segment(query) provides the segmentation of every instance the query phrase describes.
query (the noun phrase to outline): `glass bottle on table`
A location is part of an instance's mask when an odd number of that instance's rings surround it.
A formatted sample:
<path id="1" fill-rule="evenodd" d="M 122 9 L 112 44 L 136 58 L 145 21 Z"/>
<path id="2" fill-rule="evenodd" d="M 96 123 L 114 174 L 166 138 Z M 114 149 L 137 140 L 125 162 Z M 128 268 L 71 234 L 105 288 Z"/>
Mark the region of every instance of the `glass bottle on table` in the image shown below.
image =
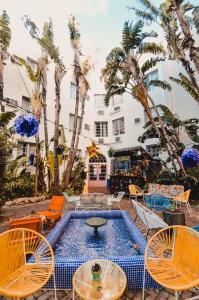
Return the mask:
<path id="1" fill-rule="evenodd" d="M 91 286 L 92 286 L 90 290 L 90 298 L 93 299 L 98 299 L 102 297 L 100 297 L 102 288 L 101 283 L 101 266 L 97 263 L 94 264 L 96 265 L 93 265 L 91 270 L 92 274 L 92 281 Z"/>

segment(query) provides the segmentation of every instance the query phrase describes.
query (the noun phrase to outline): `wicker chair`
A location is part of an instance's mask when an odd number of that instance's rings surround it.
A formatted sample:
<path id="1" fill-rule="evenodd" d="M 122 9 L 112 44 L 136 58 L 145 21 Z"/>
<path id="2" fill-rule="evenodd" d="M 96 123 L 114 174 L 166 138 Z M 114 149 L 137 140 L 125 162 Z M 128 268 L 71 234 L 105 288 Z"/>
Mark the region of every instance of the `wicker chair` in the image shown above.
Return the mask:
<path id="1" fill-rule="evenodd" d="M 109 260 L 97 259 L 99 260 L 92 260 L 85 263 L 78 268 L 74 274 L 73 279 L 73 299 L 75 298 L 74 292 L 76 292 L 82 299 L 87 300 L 105 300 L 103 299 L 109 300 L 113 300 L 120 299 L 124 292 L 126 288 L 127 282 L 126 276 L 124 272 L 121 267 Z M 91 270 L 92 266 L 96 264 L 96 263 L 100 265 L 101 269 L 101 276 L 100 282 L 96 282 L 96 285 L 92 280 L 92 274 Z"/>
<path id="2" fill-rule="evenodd" d="M 192 213 L 192 211 L 189 201 L 189 199 L 191 191 L 190 189 L 178 195 L 173 197 L 173 200 L 176 204 L 176 208 L 178 204 L 182 205 L 182 204 L 186 205 L 189 215 L 193 214 Z"/>
<path id="3" fill-rule="evenodd" d="M 45 285 L 54 271 L 54 255 L 51 247 L 48 241 L 41 235 L 35 231 L 28 229 L 20 228 L 14 229 L 5 232 L 0 235 L 0 294 L 9 297 L 15 298 L 17 299 L 24 298 L 34 293 Z M 56 286 L 55 288 L 55 299 L 56 297 Z M 54 285 L 55 283 L 55 276 L 54 278 Z"/>
<path id="4" fill-rule="evenodd" d="M 129 200 L 134 199 L 137 201 L 138 196 L 139 197 L 142 197 L 142 200 L 144 196 L 144 192 L 143 191 L 140 187 L 136 185 L 131 184 L 127 187 L 129 188 Z"/>
<path id="5" fill-rule="evenodd" d="M 188 227 L 175 225 L 177 226 L 172 226 L 162 229 L 153 236 L 149 241 L 145 251 L 145 266 L 149 273 L 156 282 L 164 287 L 175 291 L 176 295 L 176 299 L 178 299 L 178 291 L 190 289 L 199 285 L 199 234 L 193 229 Z M 143 300 L 144 298 L 144 284 L 143 282 Z"/>

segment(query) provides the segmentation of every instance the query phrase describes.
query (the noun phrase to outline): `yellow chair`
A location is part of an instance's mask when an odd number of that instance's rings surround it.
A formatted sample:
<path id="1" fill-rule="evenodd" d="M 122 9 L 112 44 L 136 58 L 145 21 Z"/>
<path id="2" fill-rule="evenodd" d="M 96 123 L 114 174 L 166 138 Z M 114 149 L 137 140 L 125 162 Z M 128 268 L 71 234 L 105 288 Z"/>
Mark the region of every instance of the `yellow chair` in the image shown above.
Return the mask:
<path id="1" fill-rule="evenodd" d="M 142 197 L 143 200 L 144 193 L 142 189 L 138 186 L 136 185 L 131 184 L 128 186 L 129 190 L 129 200 L 131 200 L 131 198 L 135 198 L 136 202 L 138 197 Z"/>
<path id="2" fill-rule="evenodd" d="M 17 299 L 24 298 L 31 295 L 43 287 L 47 282 L 54 271 L 54 255 L 51 247 L 48 241 L 40 234 L 30 229 L 19 228 L 17 229 L 12 229 L 0 234 L 0 295 Z M 56 297 L 56 286 L 55 288 L 55 299 Z M 55 285 L 55 276 L 54 278 L 54 287 Z"/>
<path id="3" fill-rule="evenodd" d="M 188 227 L 176 225 L 177 226 L 172 226 L 162 229 L 158 232 L 149 240 L 145 252 L 145 267 L 151 276 L 156 282 L 164 287 L 175 291 L 177 300 L 179 291 L 187 290 L 199 285 L 199 233 Z M 143 295 L 142 299 L 144 299 L 144 289 L 145 283 L 143 283 Z M 144 279 L 145 281 L 145 274 Z"/>
<path id="4" fill-rule="evenodd" d="M 189 215 L 191 215 L 192 211 L 189 201 L 190 193 L 191 193 L 191 189 L 188 190 L 178 195 L 173 197 L 173 200 L 176 204 L 176 208 L 178 203 L 181 204 L 185 204 L 187 208 Z"/>

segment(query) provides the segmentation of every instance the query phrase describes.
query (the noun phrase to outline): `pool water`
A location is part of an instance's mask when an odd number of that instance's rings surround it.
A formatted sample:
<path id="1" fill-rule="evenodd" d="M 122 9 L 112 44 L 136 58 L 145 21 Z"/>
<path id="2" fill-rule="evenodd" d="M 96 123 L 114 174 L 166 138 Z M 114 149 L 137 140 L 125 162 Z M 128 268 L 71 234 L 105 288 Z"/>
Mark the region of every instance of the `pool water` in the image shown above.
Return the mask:
<path id="1" fill-rule="evenodd" d="M 55 256 L 71 258 L 98 257 L 107 258 L 107 256 L 125 256 L 129 257 L 139 255 L 139 252 L 134 249 L 133 246 L 134 242 L 124 222 L 123 218 L 119 218 L 107 219 L 107 224 L 97 229 L 99 233 L 99 238 L 94 237 L 94 229 L 85 224 L 85 218 L 71 218 L 54 249 Z"/>

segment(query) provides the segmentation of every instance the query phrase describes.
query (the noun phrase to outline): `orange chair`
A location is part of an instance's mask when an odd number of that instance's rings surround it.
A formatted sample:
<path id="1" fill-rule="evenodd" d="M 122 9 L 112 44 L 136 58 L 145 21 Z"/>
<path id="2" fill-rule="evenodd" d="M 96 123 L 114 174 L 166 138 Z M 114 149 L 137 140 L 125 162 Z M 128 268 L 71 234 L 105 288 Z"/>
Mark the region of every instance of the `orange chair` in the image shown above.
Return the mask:
<path id="1" fill-rule="evenodd" d="M 142 197 L 143 199 L 144 193 L 143 191 L 139 186 L 131 184 L 128 186 L 129 190 L 129 200 L 131 200 L 131 198 L 135 198 L 136 202 L 138 197 Z"/>
<path id="2" fill-rule="evenodd" d="M 64 196 L 52 196 L 51 201 L 49 205 L 48 210 L 39 212 L 36 212 L 36 214 L 42 215 L 46 217 L 46 219 L 53 220 L 54 222 L 52 223 L 54 223 L 60 219 L 63 212 L 64 206 Z"/>
<path id="3" fill-rule="evenodd" d="M 173 200 L 176 204 L 176 208 L 178 203 L 181 204 L 185 204 L 187 208 L 189 215 L 191 215 L 192 211 L 189 201 L 190 193 L 191 193 L 191 189 L 188 190 L 178 195 L 173 197 Z"/>
<path id="4" fill-rule="evenodd" d="M 10 220 L 9 225 L 10 229 L 23 228 L 30 229 L 40 233 L 41 231 L 42 224 L 42 220 L 40 216 L 36 217 L 35 216 L 33 217 L 27 217 L 19 219 L 16 219 Z"/>

